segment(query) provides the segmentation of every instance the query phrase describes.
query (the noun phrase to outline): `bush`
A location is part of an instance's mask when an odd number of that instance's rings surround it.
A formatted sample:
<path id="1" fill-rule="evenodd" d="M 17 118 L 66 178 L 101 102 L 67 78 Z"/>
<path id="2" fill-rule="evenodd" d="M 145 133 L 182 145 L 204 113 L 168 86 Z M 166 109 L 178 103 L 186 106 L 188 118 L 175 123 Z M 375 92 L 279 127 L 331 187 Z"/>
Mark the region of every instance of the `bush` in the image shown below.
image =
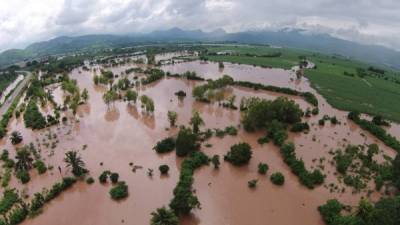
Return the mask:
<path id="1" fill-rule="evenodd" d="M 25 126 L 34 129 L 41 129 L 46 127 L 47 125 L 46 120 L 40 112 L 37 106 L 37 104 L 35 100 L 30 100 L 28 104 L 24 114 L 24 118 Z"/>
<path id="2" fill-rule="evenodd" d="M 236 144 L 232 146 L 231 147 L 230 151 L 224 157 L 225 160 L 230 162 L 234 165 L 236 166 L 240 166 L 248 163 L 251 158 L 252 154 L 251 148 L 249 144 L 242 142 L 243 143 Z"/>
<path id="3" fill-rule="evenodd" d="M 292 126 L 291 131 L 294 132 L 301 132 L 305 130 L 309 130 L 309 126 L 308 123 L 304 122 L 304 123 L 303 123 L 300 122 L 296 123 Z"/>
<path id="4" fill-rule="evenodd" d="M 111 172 L 109 171 L 103 171 L 101 175 L 99 177 L 99 182 L 103 184 L 107 182 L 108 176 L 109 176 Z"/>
<path id="5" fill-rule="evenodd" d="M 86 183 L 89 184 L 93 184 L 95 181 L 93 177 L 90 177 L 86 179 Z"/>
<path id="6" fill-rule="evenodd" d="M 211 162 L 216 170 L 217 169 L 218 169 L 220 165 L 219 155 L 213 155 L 212 159 L 211 157 Z"/>
<path id="7" fill-rule="evenodd" d="M 160 173 L 163 175 L 164 175 L 168 174 L 169 170 L 169 166 L 167 165 L 160 165 L 159 168 Z"/>
<path id="8" fill-rule="evenodd" d="M 41 174 L 42 174 L 46 172 L 47 170 L 47 168 L 45 164 L 42 160 L 36 160 L 34 164 L 33 164 L 36 169 L 40 175 Z"/>
<path id="9" fill-rule="evenodd" d="M 270 178 L 271 182 L 275 184 L 276 185 L 283 185 L 285 180 L 283 174 L 279 172 L 276 172 L 272 174 Z"/>
<path id="10" fill-rule="evenodd" d="M 113 184 L 116 184 L 118 182 L 119 178 L 119 174 L 117 173 L 111 173 L 110 175 L 110 179 Z"/>
<path id="11" fill-rule="evenodd" d="M 128 195 L 128 186 L 124 183 L 126 182 L 119 182 L 118 184 L 109 191 L 109 193 L 112 199 L 116 200 L 120 200 L 126 198 Z"/>
<path id="12" fill-rule="evenodd" d="M 167 137 L 169 138 L 166 138 L 161 141 L 157 142 L 156 146 L 153 149 L 158 153 L 166 153 L 172 151 L 175 147 L 175 139 L 171 137 Z"/>
<path id="13" fill-rule="evenodd" d="M 29 171 L 23 170 L 18 170 L 16 173 L 16 177 L 23 183 L 21 184 L 25 184 L 29 182 L 30 180 L 30 176 L 28 172 Z"/>
<path id="14" fill-rule="evenodd" d="M 257 179 L 253 179 L 253 180 L 248 181 L 248 187 L 251 188 L 255 188 L 257 185 L 258 180 Z"/>
<path id="15" fill-rule="evenodd" d="M 258 166 L 258 173 L 262 174 L 266 174 L 269 168 L 269 166 L 265 163 L 259 163 Z"/>

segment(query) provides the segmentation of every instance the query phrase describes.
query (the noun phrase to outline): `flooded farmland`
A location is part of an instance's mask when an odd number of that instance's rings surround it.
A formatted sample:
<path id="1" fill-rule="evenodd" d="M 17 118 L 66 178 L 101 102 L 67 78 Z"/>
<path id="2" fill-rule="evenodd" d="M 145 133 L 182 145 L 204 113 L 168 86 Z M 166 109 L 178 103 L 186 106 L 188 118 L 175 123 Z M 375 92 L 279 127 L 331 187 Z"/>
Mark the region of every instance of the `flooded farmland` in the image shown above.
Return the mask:
<path id="1" fill-rule="evenodd" d="M 167 111 L 172 110 L 178 113 L 177 125 L 188 125 L 193 109 L 199 112 L 205 123 L 204 129 L 239 125 L 241 117 L 239 110 L 226 109 L 216 104 L 198 102 L 191 96 L 192 90 L 199 82 L 176 78 L 164 78 L 151 84 L 138 88 L 139 95 L 145 94 L 154 100 L 155 110 L 153 114 L 145 113 L 138 103 L 134 104 L 122 101 L 117 101 L 109 106 L 105 104 L 102 97 L 107 88 L 93 84 L 93 75 L 100 72 L 95 66 L 88 71 L 77 68 L 71 72 L 70 79 L 76 79 L 80 89 L 87 88 L 90 97 L 87 103 L 79 106 L 76 117 L 69 112 L 64 112 L 69 121 L 38 131 L 34 131 L 25 128 L 22 118 L 11 120 L 8 130 L 21 132 L 24 139 L 23 144 L 35 143 L 46 163 L 55 167 L 43 175 L 31 174 L 32 179 L 28 184 L 22 185 L 13 177 L 10 184 L 30 196 L 43 188 L 48 187 L 72 172 L 64 166 L 63 157 L 68 150 L 78 150 L 91 174 L 97 181 L 91 185 L 80 182 L 44 207 L 43 213 L 35 218 L 26 220 L 23 224 L 31 225 L 48 224 L 57 224 L 61 225 L 74 224 L 90 225 L 129 224 L 149 224 L 150 213 L 159 207 L 168 205 L 173 196 L 172 192 L 178 180 L 181 160 L 174 152 L 163 155 L 157 155 L 153 148 L 156 142 L 166 137 L 177 134 L 178 128 L 169 129 Z M 194 173 L 194 188 L 201 204 L 201 209 L 197 209 L 189 216 L 182 218 L 182 224 L 221 224 L 238 225 L 242 224 L 313 225 L 324 225 L 316 207 L 335 197 L 345 204 L 356 204 L 361 197 L 367 197 L 367 192 L 354 193 L 337 179 L 335 167 L 326 162 L 323 171 L 326 175 L 325 184 L 335 183 L 346 191 L 332 191 L 326 184 L 311 190 L 301 185 L 298 179 L 284 162 L 278 148 L 272 143 L 261 145 L 256 141 L 265 134 L 261 132 L 249 133 L 240 128 L 237 136 L 213 137 L 207 141 L 212 147 L 201 146 L 201 150 L 209 156 L 217 154 L 222 158 L 233 144 L 243 141 L 252 145 L 253 157 L 248 165 L 241 167 L 235 167 L 224 161 L 218 171 L 209 166 L 203 167 Z M 305 78 L 297 80 L 295 72 L 279 69 L 272 69 L 225 63 L 224 69 L 219 69 L 218 64 L 194 61 L 162 66 L 163 71 L 174 73 L 182 73 L 192 71 L 207 79 L 216 79 L 227 73 L 236 80 L 248 81 L 312 92 L 317 96 L 319 103 L 319 115 L 304 119 L 311 125 L 309 133 L 290 134 L 288 139 L 295 143 L 297 156 L 303 159 L 307 168 L 316 168 L 322 158 L 327 161 L 332 160 L 331 150 L 344 149 L 348 144 L 363 145 L 377 143 L 384 154 L 394 158 L 396 152 L 347 119 L 347 113 L 333 108 L 313 89 Z M 129 187 L 129 197 L 119 202 L 111 200 L 108 192 L 112 184 L 101 185 L 96 178 L 105 170 L 116 171 Z M 239 106 L 240 98 L 254 96 L 272 100 L 280 96 L 285 96 L 295 101 L 304 110 L 313 107 L 302 98 L 266 91 L 256 91 L 252 89 L 233 86 L 227 89 L 225 94 L 237 96 L 235 104 Z M 261 162 L 267 163 L 269 167 L 268 174 L 279 171 L 283 173 L 286 179 L 282 187 L 273 185 L 267 176 L 258 174 L 257 165 Z M 318 125 L 318 121 L 324 115 L 336 116 L 340 123 L 335 125 L 328 123 L 323 126 Z M 105 68 L 120 76 L 127 69 L 137 65 L 127 64 L 121 66 Z M 63 92 L 60 87 L 53 87 L 52 91 L 55 101 L 60 104 L 63 99 Z M 6 136 L 1 143 L 1 148 L 10 150 L 10 154 L 15 155 L 14 147 Z M 159 176 L 158 167 L 162 164 L 167 164 L 170 168 L 169 176 Z M 259 183 L 256 189 L 248 189 L 247 182 L 252 179 L 258 179 Z M 397 137 L 400 137 L 399 125 L 393 125 L 388 131 Z M 188 95 L 181 100 L 173 94 L 181 89 Z M 375 200 L 382 194 L 375 192 L 368 197 Z M 155 175 L 151 178 L 147 174 L 147 169 L 154 169 Z M 167 58 L 160 56 L 160 61 Z"/>

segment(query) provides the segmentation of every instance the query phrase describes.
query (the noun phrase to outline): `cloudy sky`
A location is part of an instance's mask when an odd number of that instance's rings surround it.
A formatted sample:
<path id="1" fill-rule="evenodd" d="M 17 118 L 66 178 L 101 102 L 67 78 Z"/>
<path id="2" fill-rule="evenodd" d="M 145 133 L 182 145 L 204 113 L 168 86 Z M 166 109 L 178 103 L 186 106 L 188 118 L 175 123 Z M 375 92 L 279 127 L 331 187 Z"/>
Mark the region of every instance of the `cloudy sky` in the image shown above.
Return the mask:
<path id="1" fill-rule="evenodd" d="M 47 40 L 62 35 L 78 35 L 100 33 L 125 34 L 136 32 L 149 32 L 155 30 L 177 27 L 188 29 L 202 29 L 208 31 L 219 28 L 223 28 L 228 32 L 259 29 L 302 28 L 315 32 L 328 33 L 335 36 L 364 43 L 378 44 L 400 49 L 400 0 L 306 0 L 302 1 L 288 0 L 0 0 L 0 51 L 11 48 L 22 48 L 33 42 Z"/>

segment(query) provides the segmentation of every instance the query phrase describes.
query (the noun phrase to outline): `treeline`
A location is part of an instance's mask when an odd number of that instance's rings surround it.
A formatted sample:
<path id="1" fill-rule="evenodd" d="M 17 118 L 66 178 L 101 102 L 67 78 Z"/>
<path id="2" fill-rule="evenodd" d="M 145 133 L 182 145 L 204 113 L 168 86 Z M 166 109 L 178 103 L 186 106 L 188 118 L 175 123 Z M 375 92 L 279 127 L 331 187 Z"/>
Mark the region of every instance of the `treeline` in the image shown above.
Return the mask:
<path id="1" fill-rule="evenodd" d="M 204 165 L 209 165 L 209 157 L 203 153 L 198 151 L 196 151 L 191 153 L 189 157 L 182 162 L 179 180 L 176 187 L 174 189 L 173 194 L 174 196 L 169 205 L 172 210 L 174 211 L 177 216 L 185 215 L 189 214 L 192 209 L 200 207 L 200 203 L 198 199 L 194 194 L 192 189 L 193 181 L 194 181 L 193 176 L 194 171 Z"/>
<path id="2" fill-rule="evenodd" d="M 358 112 L 353 111 L 348 114 L 348 118 L 353 121 L 357 124 L 363 129 L 368 131 L 375 136 L 380 140 L 386 144 L 388 146 L 394 149 L 399 152 L 400 152 L 400 141 L 396 139 L 397 138 L 387 133 L 386 130 L 381 127 L 373 122 L 363 119 L 360 118 L 360 113 Z"/>
<path id="3" fill-rule="evenodd" d="M 16 225 L 22 223 L 28 216 L 33 217 L 41 213 L 44 205 L 52 200 L 58 196 L 64 191 L 68 189 L 75 183 L 76 183 L 76 179 L 71 177 L 66 177 L 60 182 L 56 183 L 52 186 L 50 190 L 46 190 L 46 189 L 42 192 L 35 193 L 30 203 L 26 203 L 22 200 L 18 194 L 15 189 L 7 190 L 3 193 L 3 197 L 0 201 L 0 211 L 2 216 L 0 218 L 0 225 Z"/>
<path id="4" fill-rule="evenodd" d="M 142 78 L 141 81 L 142 85 L 146 85 L 154 82 L 163 78 L 165 75 L 164 71 L 163 71 L 159 69 L 149 69 L 151 70 L 147 70 L 144 72 L 147 76 L 146 78 Z"/>
<path id="5" fill-rule="evenodd" d="M 400 224 L 400 217 L 399 219 L 400 211 L 400 195 L 392 198 L 381 198 L 377 203 L 373 204 L 364 199 L 360 201 L 355 212 L 350 214 L 346 213 L 342 214 L 343 211 L 348 208 L 337 200 L 335 199 L 329 200 L 323 205 L 318 208 L 321 215 L 326 224 L 331 225 L 396 225 Z"/>
<path id="6" fill-rule="evenodd" d="M 324 181 L 325 177 L 321 172 L 319 169 L 315 169 L 315 170 L 311 172 L 306 169 L 304 163 L 305 162 L 301 159 L 297 159 L 295 151 L 295 147 L 293 143 L 290 142 L 285 144 L 280 148 L 281 155 L 282 155 L 284 159 L 284 162 L 290 167 L 292 172 L 297 176 L 298 176 L 300 181 L 302 184 L 310 189 L 312 189 L 316 186 L 321 185 Z"/>
<path id="7" fill-rule="evenodd" d="M 251 88 L 255 90 L 263 90 L 281 93 L 290 95 L 299 96 L 303 97 L 306 101 L 312 105 L 317 107 L 318 105 L 318 100 L 314 94 L 309 92 L 300 92 L 296 90 L 294 90 L 290 88 L 280 87 L 268 85 L 264 85 L 259 83 L 255 83 L 247 81 L 236 81 L 235 80 L 234 85 L 250 88 Z"/>

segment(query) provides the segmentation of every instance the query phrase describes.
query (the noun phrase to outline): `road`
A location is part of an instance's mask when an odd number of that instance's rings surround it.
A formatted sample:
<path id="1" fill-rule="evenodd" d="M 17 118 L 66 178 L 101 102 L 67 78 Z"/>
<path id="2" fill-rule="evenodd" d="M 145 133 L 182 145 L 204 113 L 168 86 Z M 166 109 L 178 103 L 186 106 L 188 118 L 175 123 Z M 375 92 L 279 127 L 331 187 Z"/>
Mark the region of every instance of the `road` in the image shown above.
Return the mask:
<path id="1" fill-rule="evenodd" d="M 8 109 L 14 101 L 19 94 L 27 84 L 32 77 L 32 75 L 30 72 L 26 71 L 17 71 L 17 73 L 25 73 L 27 74 L 24 79 L 24 80 L 19 83 L 19 85 L 18 85 L 0 108 L 0 115 L 3 115 Z"/>

